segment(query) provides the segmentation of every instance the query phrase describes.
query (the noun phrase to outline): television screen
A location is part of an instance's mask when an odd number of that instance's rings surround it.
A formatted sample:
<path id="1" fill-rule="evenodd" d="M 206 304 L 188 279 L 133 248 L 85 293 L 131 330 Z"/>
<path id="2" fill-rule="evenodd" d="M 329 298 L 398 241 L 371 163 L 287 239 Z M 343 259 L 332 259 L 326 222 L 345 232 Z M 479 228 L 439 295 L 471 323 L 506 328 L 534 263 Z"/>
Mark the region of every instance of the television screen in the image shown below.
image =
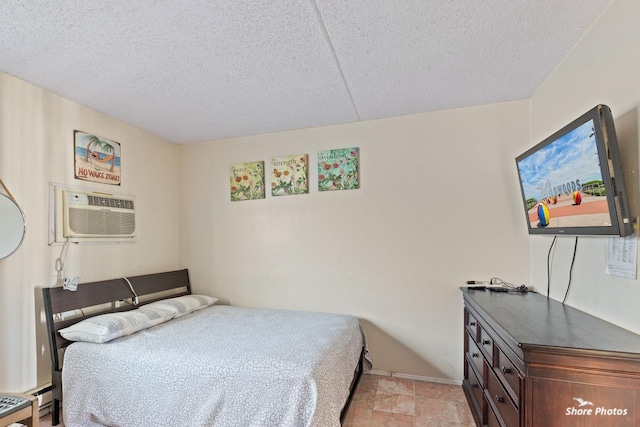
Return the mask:
<path id="1" fill-rule="evenodd" d="M 632 233 L 632 225 L 629 218 L 627 201 L 612 116 L 609 108 L 604 105 L 599 105 L 516 158 L 524 206 L 530 234 L 609 235 L 625 236 Z"/>

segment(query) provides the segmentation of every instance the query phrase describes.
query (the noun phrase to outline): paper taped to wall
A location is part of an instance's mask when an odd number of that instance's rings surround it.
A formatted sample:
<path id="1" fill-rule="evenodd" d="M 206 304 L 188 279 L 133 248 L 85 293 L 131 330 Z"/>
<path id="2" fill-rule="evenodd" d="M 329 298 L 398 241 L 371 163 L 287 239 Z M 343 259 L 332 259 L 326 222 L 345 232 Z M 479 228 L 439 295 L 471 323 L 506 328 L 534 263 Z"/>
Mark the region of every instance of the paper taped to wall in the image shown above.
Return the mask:
<path id="1" fill-rule="evenodd" d="M 610 237 L 607 241 L 607 256 L 606 272 L 607 274 L 621 277 L 635 279 L 637 275 L 637 239 L 635 234 L 624 237 Z"/>

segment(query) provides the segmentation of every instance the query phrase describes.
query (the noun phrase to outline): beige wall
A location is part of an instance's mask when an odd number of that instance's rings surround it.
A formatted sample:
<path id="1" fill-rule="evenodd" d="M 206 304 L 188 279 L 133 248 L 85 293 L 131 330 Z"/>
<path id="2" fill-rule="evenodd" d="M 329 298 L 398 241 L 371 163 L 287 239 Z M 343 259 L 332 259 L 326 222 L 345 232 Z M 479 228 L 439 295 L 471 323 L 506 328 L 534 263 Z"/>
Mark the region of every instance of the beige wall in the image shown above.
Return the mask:
<path id="1" fill-rule="evenodd" d="M 189 267 L 195 290 L 210 293 L 234 305 L 348 313 L 361 317 L 370 341 L 375 369 L 453 380 L 462 379 L 462 302 L 458 287 L 470 279 L 487 279 L 495 275 L 521 284 L 528 280 L 528 240 L 517 184 L 514 143 L 528 140 L 528 100 L 373 121 L 180 146 L 180 263 Z M 253 201 L 229 202 L 229 164 L 263 159 L 268 172 L 271 156 L 309 153 L 311 194 L 274 197 Z M 361 190 L 317 192 L 317 152 L 321 149 L 360 146 Z"/>
<path id="2" fill-rule="evenodd" d="M 636 216 L 640 215 L 640 206 L 638 200 L 638 147 L 640 138 L 638 132 L 640 91 L 640 2 L 633 0 L 616 0 L 580 41 L 562 63 L 531 99 L 531 134 L 533 143 L 541 140 L 597 104 L 602 103 L 610 106 L 616 119 L 616 128 L 622 153 L 627 189 L 632 198 L 631 212 Z M 640 334 L 640 320 L 638 306 L 640 299 L 640 281 L 614 277 L 605 274 L 605 246 L 608 238 L 586 237 L 579 240 L 568 304 Z M 574 237 L 561 237 L 555 251 L 550 294 L 555 299 L 562 300 L 566 289 L 573 250 Z M 546 260 L 552 237 L 531 237 L 531 282 L 546 292 L 547 281 Z"/>
<path id="3" fill-rule="evenodd" d="M 48 246 L 49 182 L 118 194 L 135 195 L 137 203 L 137 243 L 113 245 L 71 245 L 66 256 L 66 272 L 71 277 L 78 275 L 85 281 L 105 279 L 120 275 L 141 274 L 178 267 L 177 198 L 177 147 L 156 137 L 0 72 L 0 176 L 23 208 L 27 221 L 27 231 L 25 240 L 19 250 L 8 258 L 0 260 L 0 390 L 24 391 L 50 381 L 50 367 L 46 331 L 41 319 L 42 304 L 40 287 L 55 285 L 56 276 L 54 263 L 61 251 L 61 245 Z M 87 183 L 74 179 L 73 144 L 74 128 L 121 142 L 122 146 L 122 186 Z"/>

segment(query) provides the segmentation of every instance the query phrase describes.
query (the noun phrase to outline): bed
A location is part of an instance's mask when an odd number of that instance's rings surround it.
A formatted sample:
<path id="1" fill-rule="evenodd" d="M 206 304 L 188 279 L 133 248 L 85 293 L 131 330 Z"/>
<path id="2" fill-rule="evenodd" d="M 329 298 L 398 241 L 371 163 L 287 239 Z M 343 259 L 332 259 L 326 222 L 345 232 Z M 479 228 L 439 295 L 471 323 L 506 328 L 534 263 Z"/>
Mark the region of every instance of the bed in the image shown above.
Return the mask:
<path id="1" fill-rule="evenodd" d="M 216 304 L 211 297 L 192 295 L 187 270 L 168 272 L 82 284 L 75 293 L 59 288 L 44 288 L 43 292 L 52 360 L 53 424 L 59 424 L 59 404 L 62 400 L 65 426 L 128 426 L 149 425 L 178 426 L 339 426 L 344 418 L 361 374 L 371 367 L 364 335 L 356 318 L 348 315 L 235 307 Z M 117 319 L 118 331 L 133 325 L 140 329 L 101 343 L 103 335 L 84 337 L 96 330 L 94 326 L 105 317 Z M 81 310 L 81 315 L 60 322 L 58 314 Z M 139 305 L 116 303 L 140 298 Z M 133 320 L 120 322 L 122 315 Z"/>

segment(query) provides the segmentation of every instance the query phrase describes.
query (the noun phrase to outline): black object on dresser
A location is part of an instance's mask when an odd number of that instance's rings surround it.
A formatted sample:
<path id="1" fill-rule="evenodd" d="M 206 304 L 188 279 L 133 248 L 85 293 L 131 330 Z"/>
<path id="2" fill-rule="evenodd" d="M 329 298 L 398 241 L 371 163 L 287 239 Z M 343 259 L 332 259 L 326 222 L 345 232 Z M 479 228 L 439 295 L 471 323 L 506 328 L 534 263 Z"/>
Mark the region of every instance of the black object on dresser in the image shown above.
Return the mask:
<path id="1" fill-rule="evenodd" d="M 498 293 L 462 288 L 464 300 L 464 375 L 463 388 L 477 425 L 494 427 L 554 427 L 558 426 L 607 427 L 640 426 L 640 336 L 590 315 L 535 293 Z"/>

